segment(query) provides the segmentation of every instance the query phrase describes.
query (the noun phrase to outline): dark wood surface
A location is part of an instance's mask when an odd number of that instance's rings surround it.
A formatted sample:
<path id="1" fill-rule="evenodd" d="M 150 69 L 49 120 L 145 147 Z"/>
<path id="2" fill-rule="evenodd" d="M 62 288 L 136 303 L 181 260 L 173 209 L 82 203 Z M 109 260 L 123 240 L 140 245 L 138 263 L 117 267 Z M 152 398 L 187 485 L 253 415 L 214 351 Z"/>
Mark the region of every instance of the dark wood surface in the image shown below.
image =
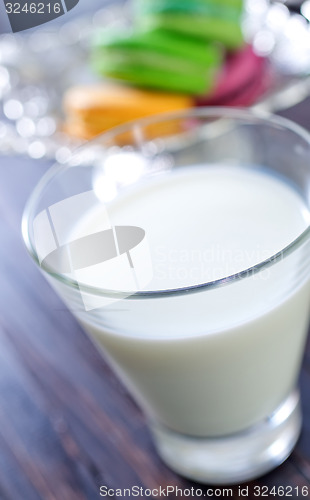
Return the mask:
<path id="1" fill-rule="evenodd" d="M 189 497 L 196 498 L 202 492 L 208 498 L 222 498 L 227 497 L 220 487 L 195 484 L 177 476 L 164 465 L 156 454 L 142 414 L 70 314 L 49 286 L 27 254 L 20 235 L 20 222 L 23 206 L 34 185 L 48 167 L 48 162 L 12 157 L 0 157 L 0 416 L 0 500 L 94 500 L 100 498 L 99 487 L 105 485 L 113 489 L 139 487 L 155 489 L 169 485 L 183 489 L 199 488 Z M 300 380 L 304 418 L 302 434 L 292 455 L 286 462 L 270 474 L 249 483 L 248 498 L 256 498 L 254 486 L 268 486 L 299 487 L 292 492 L 292 498 L 304 498 L 301 488 L 306 485 L 310 494 L 310 342 L 308 342 Z M 284 114 L 310 128 L 310 100 Z M 240 498 L 237 485 L 229 498 Z M 177 493 L 170 494 L 169 498 L 179 498 L 181 493 Z M 146 498 L 149 492 L 144 492 L 137 498 Z M 113 498 L 118 498 L 116 490 Z"/>

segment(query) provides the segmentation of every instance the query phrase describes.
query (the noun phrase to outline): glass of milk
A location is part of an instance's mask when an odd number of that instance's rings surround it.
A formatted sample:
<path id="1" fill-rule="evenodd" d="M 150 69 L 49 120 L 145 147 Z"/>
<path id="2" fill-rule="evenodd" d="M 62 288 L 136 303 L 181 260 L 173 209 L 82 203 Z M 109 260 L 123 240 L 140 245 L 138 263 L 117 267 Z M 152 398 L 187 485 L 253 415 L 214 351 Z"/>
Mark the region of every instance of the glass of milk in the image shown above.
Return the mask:
<path id="1" fill-rule="evenodd" d="M 196 481 L 221 484 L 238 483 L 260 476 L 284 461 L 293 449 L 301 429 L 300 399 L 297 383 L 308 327 L 310 299 L 310 136 L 306 131 L 285 119 L 244 110 L 209 108 L 159 116 L 132 123 L 110 131 L 75 152 L 67 163 L 55 165 L 42 179 L 34 191 L 25 210 L 22 227 L 28 251 L 50 282 L 102 352 L 145 413 L 159 454 L 173 470 Z"/>

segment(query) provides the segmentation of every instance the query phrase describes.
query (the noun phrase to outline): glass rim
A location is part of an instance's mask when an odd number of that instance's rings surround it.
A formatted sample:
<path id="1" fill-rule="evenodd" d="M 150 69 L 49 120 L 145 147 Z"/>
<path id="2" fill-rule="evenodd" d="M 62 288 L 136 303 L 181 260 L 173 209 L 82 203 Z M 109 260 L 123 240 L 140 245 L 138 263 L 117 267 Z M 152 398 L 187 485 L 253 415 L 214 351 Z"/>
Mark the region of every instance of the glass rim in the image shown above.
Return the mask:
<path id="1" fill-rule="evenodd" d="M 41 265 L 30 235 L 30 224 L 33 219 L 36 203 L 40 198 L 41 193 L 51 180 L 57 176 L 58 172 L 75 166 L 69 163 L 73 156 L 77 155 L 91 145 L 99 144 L 103 145 L 114 137 L 131 131 L 136 127 L 142 128 L 152 124 L 178 119 L 193 118 L 228 118 L 248 121 L 253 120 L 267 123 L 292 132 L 306 141 L 310 147 L 310 133 L 301 126 L 288 119 L 257 108 L 234 108 L 215 106 L 217 107 L 208 106 L 172 112 L 165 112 L 136 120 L 114 127 L 76 148 L 70 158 L 63 163 L 54 163 L 41 178 L 36 185 L 28 199 L 23 212 L 21 227 L 23 239 L 28 252 L 39 268 L 49 275 L 70 288 L 78 289 L 82 292 L 101 297 L 135 299 L 158 298 L 168 296 L 175 296 L 193 293 L 228 285 L 262 271 L 286 257 L 305 242 L 310 235 L 310 225 L 289 244 L 268 258 L 250 267 L 236 273 L 218 279 L 184 287 L 153 290 L 131 291 L 111 290 L 82 284 L 62 274 L 51 270 Z"/>

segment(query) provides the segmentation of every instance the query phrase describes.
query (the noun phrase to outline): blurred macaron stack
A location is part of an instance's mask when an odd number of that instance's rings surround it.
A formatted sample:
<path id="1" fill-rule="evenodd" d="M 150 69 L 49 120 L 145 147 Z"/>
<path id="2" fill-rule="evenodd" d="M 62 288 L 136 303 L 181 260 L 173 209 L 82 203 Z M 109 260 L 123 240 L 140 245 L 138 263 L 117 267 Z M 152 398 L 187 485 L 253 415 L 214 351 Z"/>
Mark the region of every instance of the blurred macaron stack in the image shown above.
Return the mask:
<path id="1" fill-rule="evenodd" d="M 133 0 L 132 26 L 125 32 L 105 30 L 96 34 L 92 48 L 91 63 L 95 72 L 103 78 L 102 84 L 69 89 L 64 101 L 67 118 L 66 129 L 74 135 L 88 139 L 112 127 L 131 120 L 161 112 L 179 110 L 201 105 L 228 105 L 248 106 L 264 91 L 263 74 L 264 60 L 255 54 L 250 46 L 245 44 L 242 30 L 243 10 L 243 0 Z"/>

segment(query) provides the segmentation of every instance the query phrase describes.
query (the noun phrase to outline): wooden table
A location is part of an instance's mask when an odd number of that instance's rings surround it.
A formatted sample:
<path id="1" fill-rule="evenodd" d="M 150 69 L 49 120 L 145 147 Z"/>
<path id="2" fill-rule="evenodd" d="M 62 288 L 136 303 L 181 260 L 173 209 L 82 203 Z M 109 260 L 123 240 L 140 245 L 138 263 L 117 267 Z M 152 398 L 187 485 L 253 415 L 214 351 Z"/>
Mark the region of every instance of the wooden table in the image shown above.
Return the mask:
<path id="1" fill-rule="evenodd" d="M 0 500 L 94 500 L 100 498 L 100 486 L 107 486 L 112 489 L 139 487 L 157 489 L 169 486 L 182 489 L 183 493 L 198 498 L 200 494 L 208 498 L 241 498 L 237 485 L 227 492 L 215 486 L 204 486 L 190 482 L 174 474 L 164 465 L 156 454 L 142 414 L 73 318 L 49 286 L 27 254 L 20 235 L 20 222 L 23 206 L 34 185 L 48 167 L 47 162 L 13 157 L 0 157 L 0 369 Z M 303 431 L 294 452 L 288 460 L 273 472 L 248 484 L 248 499 L 263 496 L 264 487 L 280 486 L 293 488 L 291 498 L 304 498 L 307 490 L 310 498 L 310 342 L 308 342 L 300 380 L 304 417 Z M 310 100 L 285 114 L 310 129 Z M 181 493 L 170 493 L 169 498 L 179 498 Z M 147 498 L 148 490 L 137 497 Z M 108 498 L 118 498 L 117 492 Z M 156 498 L 156 490 L 151 497 Z"/>

